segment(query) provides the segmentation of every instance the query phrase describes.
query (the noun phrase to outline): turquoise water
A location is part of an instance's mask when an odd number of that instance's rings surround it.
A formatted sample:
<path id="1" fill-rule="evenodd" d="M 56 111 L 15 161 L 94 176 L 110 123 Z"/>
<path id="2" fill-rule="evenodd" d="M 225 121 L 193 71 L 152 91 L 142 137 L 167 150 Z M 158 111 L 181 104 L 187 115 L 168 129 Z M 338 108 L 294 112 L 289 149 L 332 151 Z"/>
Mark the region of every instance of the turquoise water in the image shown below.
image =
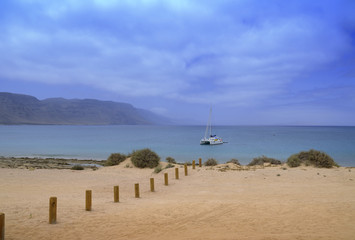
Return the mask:
<path id="1" fill-rule="evenodd" d="M 94 159 L 106 159 L 112 152 L 128 153 L 135 149 L 150 148 L 159 154 L 163 161 L 168 155 L 180 162 L 191 161 L 200 157 L 205 160 L 212 157 L 217 159 L 221 163 L 236 157 L 243 164 L 247 164 L 255 157 L 263 155 L 285 161 L 290 155 L 303 150 L 316 149 L 327 153 L 342 166 L 355 166 L 355 127 L 306 127 L 240 126 L 215 126 L 213 132 L 228 142 L 222 145 L 210 146 L 202 146 L 198 144 L 205 131 L 205 126 L 78 126 L 45 126 L 21 125 L 19 126 L 0 126 L 0 156 L 58 157 L 63 158 Z"/>

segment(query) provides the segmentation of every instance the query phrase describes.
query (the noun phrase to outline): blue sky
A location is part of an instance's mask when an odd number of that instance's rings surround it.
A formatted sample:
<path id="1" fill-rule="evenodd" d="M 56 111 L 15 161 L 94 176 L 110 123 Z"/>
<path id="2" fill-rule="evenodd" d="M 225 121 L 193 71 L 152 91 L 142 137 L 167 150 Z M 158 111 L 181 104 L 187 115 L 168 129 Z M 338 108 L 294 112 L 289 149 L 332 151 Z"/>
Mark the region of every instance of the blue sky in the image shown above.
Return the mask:
<path id="1" fill-rule="evenodd" d="M 208 119 L 209 106 L 213 105 L 213 123 L 235 125 L 355 125 L 355 0 L 323 0 L 319 1 L 289 0 L 189 0 L 122 0 L 118 1 L 88 0 L 1 0 L 0 8 L 0 91 L 29 94 L 41 99 L 53 97 L 76 98 L 91 98 L 130 103 L 137 107 L 147 109 L 177 119 L 183 119 L 204 124 Z"/>

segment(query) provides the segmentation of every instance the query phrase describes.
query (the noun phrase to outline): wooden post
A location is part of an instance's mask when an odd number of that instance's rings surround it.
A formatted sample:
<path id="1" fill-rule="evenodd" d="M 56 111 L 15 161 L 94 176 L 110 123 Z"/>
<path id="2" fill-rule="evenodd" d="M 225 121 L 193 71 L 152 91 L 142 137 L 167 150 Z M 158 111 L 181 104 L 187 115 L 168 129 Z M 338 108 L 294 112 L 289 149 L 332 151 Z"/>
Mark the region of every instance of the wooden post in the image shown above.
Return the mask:
<path id="1" fill-rule="evenodd" d="M 135 198 L 140 198 L 139 188 L 139 184 L 137 182 L 135 185 Z"/>
<path id="2" fill-rule="evenodd" d="M 199 158 L 199 167 L 202 167 L 202 160 L 203 159 Z"/>
<path id="3" fill-rule="evenodd" d="M 49 224 L 54 224 L 56 223 L 57 213 L 57 197 L 50 197 L 49 202 Z"/>
<path id="4" fill-rule="evenodd" d="M 119 186 L 114 186 L 114 202 L 119 202 Z"/>
<path id="5" fill-rule="evenodd" d="M 150 186 L 151 192 L 154 192 L 155 191 L 154 184 L 154 178 L 150 178 Z"/>
<path id="6" fill-rule="evenodd" d="M 86 211 L 91 211 L 92 205 L 92 191 L 90 190 L 86 190 Z"/>
<path id="7" fill-rule="evenodd" d="M 168 173 L 164 173 L 164 175 L 165 185 L 168 186 Z"/>
<path id="8" fill-rule="evenodd" d="M 189 175 L 188 174 L 188 171 L 187 164 L 184 164 L 185 176 Z"/>
<path id="9" fill-rule="evenodd" d="M 192 163 L 192 168 L 195 169 L 195 160 L 193 160 Z"/>
<path id="10" fill-rule="evenodd" d="M 175 168 L 175 178 L 178 179 L 179 179 L 179 169 L 177 168 Z"/>
<path id="11" fill-rule="evenodd" d="M 5 238 L 5 215 L 4 213 L 0 213 L 0 240 L 4 240 Z"/>

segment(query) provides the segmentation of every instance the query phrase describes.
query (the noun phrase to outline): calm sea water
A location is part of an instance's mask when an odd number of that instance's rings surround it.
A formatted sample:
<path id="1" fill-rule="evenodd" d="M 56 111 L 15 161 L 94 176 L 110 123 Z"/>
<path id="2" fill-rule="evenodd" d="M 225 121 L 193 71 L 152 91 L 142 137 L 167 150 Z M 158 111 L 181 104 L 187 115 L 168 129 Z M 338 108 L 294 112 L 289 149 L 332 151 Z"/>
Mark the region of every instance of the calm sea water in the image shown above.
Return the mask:
<path id="1" fill-rule="evenodd" d="M 168 155 L 180 162 L 191 161 L 200 157 L 204 160 L 212 157 L 222 163 L 236 157 L 243 164 L 247 164 L 255 157 L 263 155 L 285 161 L 290 155 L 304 150 L 315 149 L 326 152 L 331 156 L 342 166 L 355 166 L 355 127 L 306 127 L 240 126 L 217 126 L 213 128 L 214 133 L 223 138 L 226 144 L 214 146 L 199 146 L 199 141 L 204 134 L 205 126 L 44 126 L 23 125 L 19 126 L 0 126 L 0 156 L 56 157 L 61 158 L 96 159 L 106 159 L 112 152 L 129 153 L 134 150 L 145 148 L 150 148 L 159 154 L 163 161 Z"/>

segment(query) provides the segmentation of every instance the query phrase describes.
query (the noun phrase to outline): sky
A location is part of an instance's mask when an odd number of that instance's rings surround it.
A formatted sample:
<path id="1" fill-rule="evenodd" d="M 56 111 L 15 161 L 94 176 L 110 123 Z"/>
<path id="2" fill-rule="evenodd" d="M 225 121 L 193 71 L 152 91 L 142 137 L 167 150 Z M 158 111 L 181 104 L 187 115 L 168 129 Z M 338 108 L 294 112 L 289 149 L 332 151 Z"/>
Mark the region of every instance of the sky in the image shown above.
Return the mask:
<path id="1" fill-rule="evenodd" d="M 0 92 L 11 92 L 31 95 L 41 99 L 56 97 L 84 99 L 88 98 L 128 103 L 174 119 L 180 124 L 207 124 L 210 105 L 213 109 L 212 124 L 220 125 L 355 125 L 355 0 L 180 0 L 47 0 L 0 0 Z"/>

